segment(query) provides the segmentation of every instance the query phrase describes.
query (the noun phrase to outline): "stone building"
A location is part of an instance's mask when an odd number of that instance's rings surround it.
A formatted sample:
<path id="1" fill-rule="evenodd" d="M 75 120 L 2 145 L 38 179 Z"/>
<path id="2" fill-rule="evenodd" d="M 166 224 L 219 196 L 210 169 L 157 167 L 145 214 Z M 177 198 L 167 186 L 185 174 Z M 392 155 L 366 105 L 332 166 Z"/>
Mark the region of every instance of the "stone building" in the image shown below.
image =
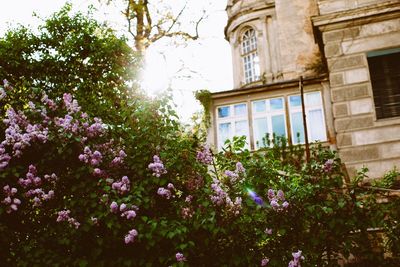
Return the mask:
<path id="1" fill-rule="evenodd" d="M 212 93 L 211 110 L 212 126 L 209 132 L 208 141 L 217 148 L 221 148 L 224 142 L 234 136 L 246 136 L 248 149 L 255 150 L 265 145 L 263 138 L 267 135 L 283 135 L 293 144 L 305 143 L 302 103 L 299 87 L 301 77 L 304 90 L 304 103 L 309 142 L 320 141 L 338 151 L 350 174 L 364 165 L 370 168 L 370 177 L 378 177 L 395 166 L 400 166 L 400 0 L 229 0 L 227 5 L 228 21 L 225 30 L 225 35 L 231 46 L 234 78 L 234 90 Z"/>

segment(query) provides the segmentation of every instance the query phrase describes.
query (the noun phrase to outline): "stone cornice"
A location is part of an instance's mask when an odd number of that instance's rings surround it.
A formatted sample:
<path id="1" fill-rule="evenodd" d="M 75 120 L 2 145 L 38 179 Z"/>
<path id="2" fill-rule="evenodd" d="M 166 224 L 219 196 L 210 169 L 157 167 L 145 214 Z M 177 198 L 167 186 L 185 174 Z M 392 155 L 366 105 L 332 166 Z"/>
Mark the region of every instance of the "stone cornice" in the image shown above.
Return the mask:
<path id="1" fill-rule="evenodd" d="M 249 8 L 244 8 L 240 11 L 235 13 L 228 18 L 228 20 L 227 24 L 224 29 L 225 39 L 228 40 L 229 40 L 228 35 L 228 31 L 231 26 L 235 20 L 245 15 L 258 12 L 259 11 L 261 11 L 273 8 L 275 7 L 275 3 L 266 3 L 265 5 L 258 7 L 254 8 L 248 7 Z M 243 22 L 247 22 L 256 19 L 254 18 L 249 18 L 249 20 Z M 229 30 L 231 31 L 235 30 L 233 29 Z"/>
<path id="2" fill-rule="evenodd" d="M 244 95 L 263 92 L 267 92 L 281 89 L 297 87 L 299 83 L 299 79 L 290 80 L 281 82 L 259 85 L 251 87 L 236 89 L 231 90 L 212 93 L 211 96 L 212 99 L 217 99 L 235 96 Z M 320 75 L 322 76 L 305 78 L 304 77 L 303 82 L 304 85 L 315 84 L 326 81 L 328 81 L 327 75 Z"/>
<path id="3" fill-rule="evenodd" d="M 351 26 L 355 26 L 362 25 L 366 23 L 376 22 L 400 17 L 400 4 L 398 0 L 393 0 L 381 3 L 359 8 L 346 10 L 319 16 L 315 16 L 311 18 L 314 26 L 319 28 L 322 31 L 340 29 L 345 28 Z"/>

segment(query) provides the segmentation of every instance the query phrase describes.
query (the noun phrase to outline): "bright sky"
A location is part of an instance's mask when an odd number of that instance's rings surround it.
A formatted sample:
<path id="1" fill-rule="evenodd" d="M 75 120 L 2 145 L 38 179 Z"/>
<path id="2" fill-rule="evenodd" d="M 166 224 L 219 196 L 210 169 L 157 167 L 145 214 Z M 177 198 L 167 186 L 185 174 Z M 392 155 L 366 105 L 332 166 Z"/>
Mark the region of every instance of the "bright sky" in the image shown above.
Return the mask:
<path id="1" fill-rule="evenodd" d="M 193 92 L 200 89 L 207 89 L 211 91 L 232 90 L 232 71 L 230 46 L 224 38 L 223 30 L 227 20 L 225 10 L 226 0 L 210 1 L 202 0 L 200 1 L 189 1 L 187 16 L 201 17 L 201 10 L 206 9 L 208 16 L 200 26 L 199 31 L 201 37 L 199 40 L 190 42 L 186 45 L 176 47 L 166 40 L 155 44 L 148 50 L 146 57 L 146 66 L 143 76 L 143 88 L 151 95 L 156 95 L 169 88 L 173 89 L 174 99 L 178 112 L 184 122 L 188 122 L 192 113 L 201 109 L 194 97 Z M 40 20 L 32 16 L 34 12 L 41 17 L 46 17 L 57 11 L 65 4 L 66 0 L 0 0 L 1 11 L 0 22 L 0 36 L 4 33 L 8 26 L 14 26 L 18 23 L 25 25 L 37 26 Z M 123 32 L 126 28 L 124 27 L 125 21 L 120 12 L 122 7 L 100 5 L 98 0 L 69 0 L 73 3 L 74 9 L 85 10 L 91 3 L 100 10 L 95 14 L 99 20 L 107 20 L 112 27 Z M 180 5 L 181 0 L 168 1 Z"/>

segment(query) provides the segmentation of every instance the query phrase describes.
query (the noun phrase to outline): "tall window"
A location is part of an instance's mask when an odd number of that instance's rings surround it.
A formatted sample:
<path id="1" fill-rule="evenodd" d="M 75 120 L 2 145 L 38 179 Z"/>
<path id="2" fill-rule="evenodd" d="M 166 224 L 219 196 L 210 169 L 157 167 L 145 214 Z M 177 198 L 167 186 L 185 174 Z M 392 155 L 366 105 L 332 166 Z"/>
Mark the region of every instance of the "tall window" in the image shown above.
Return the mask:
<path id="1" fill-rule="evenodd" d="M 242 49 L 242 56 L 244 71 L 245 83 L 250 83 L 256 81 L 260 79 L 260 74 L 259 59 L 257 51 L 257 39 L 256 35 L 255 30 L 250 28 L 251 29 L 246 30 L 242 36 L 242 41 L 241 45 Z"/>
<path id="2" fill-rule="evenodd" d="M 400 117 L 400 47 L 399 49 L 394 49 L 383 51 L 372 52 L 368 53 L 368 62 L 374 98 L 376 114 L 377 119 L 381 119 L 395 117 Z"/>
<path id="3" fill-rule="evenodd" d="M 235 136 L 246 136 L 247 148 L 249 148 L 249 131 L 248 120 L 247 103 L 240 103 L 238 104 L 223 106 L 217 108 L 217 131 L 218 147 L 221 148 L 224 146 L 225 141 L 229 139 L 231 140 Z"/>
<path id="4" fill-rule="evenodd" d="M 305 105 L 305 109 L 309 142 L 317 141 L 325 141 L 327 140 L 324 115 L 321 94 L 318 90 L 317 92 L 304 93 Z M 304 132 L 304 126 L 303 121 L 301 95 L 293 95 L 289 97 L 289 107 L 291 128 L 292 142 L 294 144 L 305 143 Z"/>
<path id="5" fill-rule="evenodd" d="M 284 98 L 280 97 L 282 98 L 277 98 L 261 100 L 254 101 L 252 102 L 253 122 L 253 131 L 254 135 L 255 147 L 257 149 L 264 146 L 265 140 L 268 133 L 270 139 L 272 139 L 273 135 L 278 136 L 287 136 L 286 126 L 285 111 Z"/>

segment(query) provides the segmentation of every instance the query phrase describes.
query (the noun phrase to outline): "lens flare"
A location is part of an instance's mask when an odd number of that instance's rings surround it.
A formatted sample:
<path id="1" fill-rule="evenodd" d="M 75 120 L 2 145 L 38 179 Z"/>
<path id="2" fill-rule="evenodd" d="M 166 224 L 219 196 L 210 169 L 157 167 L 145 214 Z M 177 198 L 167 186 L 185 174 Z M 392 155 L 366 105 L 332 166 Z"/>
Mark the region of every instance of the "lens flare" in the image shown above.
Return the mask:
<path id="1" fill-rule="evenodd" d="M 249 195 L 257 205 L 263 206 L 264 204 L 264 202 L 262 198 L 257 195 L 254 191 L 248 188 L 247 187 L 247 191 Z"/>

